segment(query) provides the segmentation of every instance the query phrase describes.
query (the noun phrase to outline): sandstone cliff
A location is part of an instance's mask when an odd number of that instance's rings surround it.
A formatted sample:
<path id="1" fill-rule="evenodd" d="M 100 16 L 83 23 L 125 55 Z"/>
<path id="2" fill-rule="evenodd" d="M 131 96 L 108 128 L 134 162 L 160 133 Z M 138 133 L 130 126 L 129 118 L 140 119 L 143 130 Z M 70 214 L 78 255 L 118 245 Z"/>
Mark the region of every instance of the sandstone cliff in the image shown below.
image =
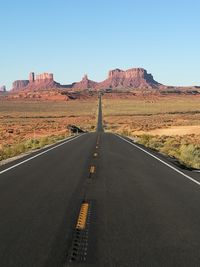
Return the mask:
<path id="1" fill-rule="evenodd" d="M 11 90 L 16 91 L 17 91 L 21 89 L 23 89 L 29 84 L 29 80 L 17 80 L 13 82 L 13 89 Z"/>
<path id="2" fill-rule="evenodd" d="M 93 89 L 95 90 L 113 88 L 111 89 L 120 88 L 132 88 L 151 89 L 155 88 L 160 89 L 164 86 L 157 82 L 156 82 L 151 74 L 148 74 L 146 70 L 142 68 L 133 68 L 125 71 L 120 69 L 116 69 L 109 71 L 107 79 L 99 83 L 88 79 L 88 77 L 86 74 L 80 82 L 76 82 L 69 85 L 62 85 L 54 81 L 53 73 L 43 73 L 36 76 L 32 71 L 29 76 L 29 80 L 18 80 L 13 83 L 13 91 L 24 90 L 37 90 L 57 88 L 74 89 L 76 90 Z"/>
<path id="3" fill-rule="evenodd" d="M 102 89 L 113 88 L 111 89 L 120 88 L 139 88 L 148 89 L 159 88 L 163 86 L 152 78 L 154 77 L 150 74 L 148 74 L 146 70 L 142 68 L 133 68 L 128 70 L 124 71 L 120 69 L 116 69 L 109 71 L 107 79 L 103 81 L 98 83 L 94 81 L 89 80 L 86 74 L 81 81 L 67 86 L 69 88 L 81 89 L 80 90 L 91 88 L 92 89 L 98 89 L 96 90 Z"/>
<path id="4" fill-rule="evenodd" d="M 91 80 L 85 75 L 80 82 L 76 82 L 71 84 L 62 85 L 54 81 L 53 73 L 43 73 L 35 76 L 35 73 L 31 72 L 28 80 L 18 80 L 13 83 L 13 89 L 7 93 L 1 92 L 5 87 L 0 88 L 1 95 L 5 95 L 8 94 L 10 98 L 22 99 L 38 99 L 45 100 L 49 99 L 53 100 L 64 100 L 75 99 L 87 97 L 97 94 L 98 91 L 102 89 L 108 89 L 104 90 L 110 93 L 113 91 L 123 92 L 127 93 L 131 89 L 140 89 L 135 91 L 143 94 L 145 88 L 152 93 L 170 94 L 174 93 L 193 94 L 199 94 L 199 86 L 184 87 L 170 86 L 166 86 L 161 84 L 154 80 L 153 76 L 146 71 L 145 69 L 141 68 L 133 68 L 125 71 L 120 69 L 115 69 L 109 71 L 107 79 L 99 83 Z M 92 89 L 90 91 L 84 89 Z M 117 90 L 111 90 L 113 89 L 119 89 Z M 133 91 L 132 94 L 136 94 Z"/>
<path id="5" fill-rule="evenodd" d="M 157 88 L 162 84 L 160 84 L 154 80 L 152 75 L 147 73 L 146 69 L 140 68 L 133 68 L 125 71 L 118 69 L 112 70 L 108 72 L 108 78 L 104 81 L 99 83 L 97 87 L 100 89 L 109 88 L 119 88 L 117 87 L 124 88 Z"/>
<path id="6" fill-rule="evenodd" d="M 45 89 L 60 88 L 61 86 L 60 84 L 54 81 L 53 74 L 51 73 L 44 73 L 34 76 L 36 75 L 32 72 L 29 76 L 29 80 L 19 80 L 14 82 L 13 85 L 13 91 L 28 90 L 40 90 Z"/>

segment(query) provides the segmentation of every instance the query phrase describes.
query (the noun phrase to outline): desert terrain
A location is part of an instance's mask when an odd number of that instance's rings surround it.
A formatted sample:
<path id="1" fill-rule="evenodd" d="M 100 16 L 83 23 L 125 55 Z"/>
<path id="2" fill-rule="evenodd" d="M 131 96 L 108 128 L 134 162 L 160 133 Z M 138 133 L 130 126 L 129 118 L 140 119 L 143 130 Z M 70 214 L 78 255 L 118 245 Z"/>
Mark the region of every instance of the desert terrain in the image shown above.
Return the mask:
<path id="1" fill-rule="evenodd" d="M 64 101 L 38 101 L 16 100 L 6 100 L 4 99 L 0 100 L 0 160 L 17 155 L 28 150 L 39 148 L 47 144 L 53 143 L 72 134 L 68 129 L 68 125 L 75 125 L 86 131 L 94 131 L 96 124 L 97 100 L 92 98 L 88 100 Z"/>
<path id="2" fill-rule="evenodd" d="M 176 158 L 189 167 L 200 168 L 200 86 L 194 86 L 186 87 L 168 86 L 164 85 L 154 80 L 153 75 L 149 73 L 143 68 L 132 68 L 127 70 L 115 69 L 109 71 L 106 80 L 99 82 L 91 81 L 86 74 L 81 81 L 70 84 L 62 85 L 54 80 L 54 73 L 48 73 L 36 74 L 32 72 L 29 75 L 28 80 L 18 80 L 14 81 L 12 90 L 2 95 L 0 102 L 0 160 L 14 156 L 28 150 L 43 147 L 44 145 L 53 143 L 70 135 L 67 125 L 76 125 L 86 131 L 95 131 L 96 123 L 97 101 L 99 92 L 103 93 L 103 113 L 104 127 L 105 131 L 109 131 L 132 137 L 138 142 L 146 146 Z"/>
<path id="3" fill-rule="evenodd" d="M 130 90 L 127 92 L 103 93 L 103 121 L 105 131 L 117 133 L 134 138 L 135 141 L 160 152 L 176 158 L 183 164 L 189 167 L 200 168 L 200 95 L 164 95 L 157 93 L 139 93 Z M 96 95 L 86 97 L 74 100 L 54 99 L 54 101 L 49 100 L 33 100 L 25 98 L 20 99 L 6 98 L 0 100 L 0 160 L 12 157 L 27 151 L 39 148 L 70 136 L 71 132 L 68 128 L 69 125 L 75 125 L 86 131 L 94 131 L 96 127 L 97 111 L 97 103 L 98 99 Z"/>
<path id="4" fill-rule="evenodd" d="M 165 95 L 167 96 L 153 94 L 148 96 L 143 95 L 137 96 L 132 95 L 128 97 L 123 96 L 119 97 L 115 95 L 108 94 L 103 97 L 103 106 L 104 124 L 106 131 L 110 131 L 125 135 L 133 138 L 138 142 L 146 146 L 178 159 L 189 167 L 200 168 L 200 95 Z"/>

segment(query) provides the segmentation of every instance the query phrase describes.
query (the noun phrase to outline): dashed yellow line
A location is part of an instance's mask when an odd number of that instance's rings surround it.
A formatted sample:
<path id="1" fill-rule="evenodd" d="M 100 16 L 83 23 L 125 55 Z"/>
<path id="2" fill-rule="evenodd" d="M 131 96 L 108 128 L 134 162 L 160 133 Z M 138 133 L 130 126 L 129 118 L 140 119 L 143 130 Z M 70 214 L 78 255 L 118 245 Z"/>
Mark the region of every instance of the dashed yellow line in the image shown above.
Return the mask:
<path id="1" fill-rule="evenodd" d="M 91 166 L 90 169 L 90 174 L 93 174 L 95 171 L 95 166 Z"/>
<path id="2" fill-rule="evenodd" d="M 89 206 L 89 204 L 87 203 L 83 203 L 81 206 L 81 207 L 78 219 L 76 226 L 76 229 L 80 230 L 84 230 L 86 226 L 87 217 Z"/>

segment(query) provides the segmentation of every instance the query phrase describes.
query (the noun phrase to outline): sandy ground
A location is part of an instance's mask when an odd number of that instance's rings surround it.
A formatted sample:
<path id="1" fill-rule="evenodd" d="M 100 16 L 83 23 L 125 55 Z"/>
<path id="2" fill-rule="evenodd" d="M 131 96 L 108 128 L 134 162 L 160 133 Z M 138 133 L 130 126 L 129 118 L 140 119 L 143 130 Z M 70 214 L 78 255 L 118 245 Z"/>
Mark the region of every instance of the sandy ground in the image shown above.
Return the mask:
<path id="1" fill-rule="evenodd" d="M 154 135 L 158 135 L 163 136 L 161 135 L 166 135 L 170 136 L 177 135 L 181 136 L 191 134 L 200 134 L 200 126 L 198 125 L 193 125 L 189 126 L 173 126 L 169 128 L 155 129 L 156 130 L 146 131 L 135 131 L 132 133 L 136 135 L 147 134 Z"/>

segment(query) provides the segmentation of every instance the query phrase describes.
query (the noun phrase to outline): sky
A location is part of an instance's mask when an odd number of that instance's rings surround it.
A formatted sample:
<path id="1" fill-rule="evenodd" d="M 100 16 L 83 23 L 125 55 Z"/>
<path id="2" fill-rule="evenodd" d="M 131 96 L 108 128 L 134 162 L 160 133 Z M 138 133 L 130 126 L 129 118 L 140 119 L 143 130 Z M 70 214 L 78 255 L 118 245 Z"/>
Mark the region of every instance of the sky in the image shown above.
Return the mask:
<path id="1" fill-rule="evenodd" d="M 101 81 L 106 79 L 108 71 L 115 68 L 126 69 L 137 67 L 144 67 L 158 82 L 168 85 L 200 85 L 200 0 L 123 0 L 58 0 L 54 1 L 40 0 L 29 1 L 25 0 L 7 0 L 0 3 L 0 85 L 6 85 L 9 90 L 13 81 L 19 79 L 28 79 L 29 72 L 41 73 L 46 72 L 52 72 L 56 81 L 65 84 L 81 80 L 84 74 L 88 74 L 89 78 L 96 81 Z"/>

